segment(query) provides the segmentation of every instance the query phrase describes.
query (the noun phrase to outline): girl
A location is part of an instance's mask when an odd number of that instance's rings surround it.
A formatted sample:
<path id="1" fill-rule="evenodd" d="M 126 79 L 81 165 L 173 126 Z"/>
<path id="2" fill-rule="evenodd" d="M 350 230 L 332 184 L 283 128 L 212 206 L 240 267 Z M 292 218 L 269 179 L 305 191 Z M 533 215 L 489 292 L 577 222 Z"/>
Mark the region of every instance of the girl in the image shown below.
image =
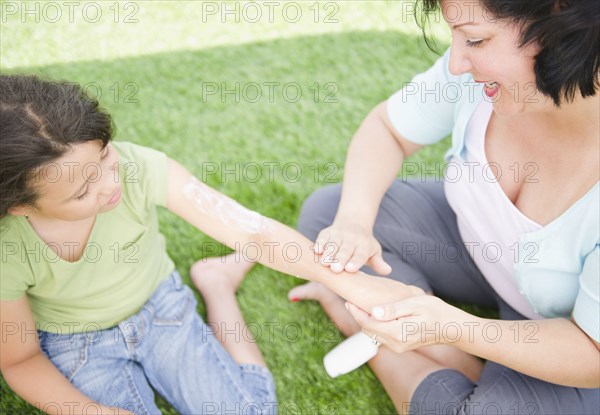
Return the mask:
<path id="1" fill-rule="evenodd" d="M 153 394 L 154 389 L 182 413 L 275 413 L 276 400 L 273 380 L 253 339 L 237 335 L 239 342 L 225 342 L 227 327 L 242 327 L 243 319 L 234 297 L 242 277 L 204 273 L 198 265 L 190 272 L 206 303 L 209 327 L 196 312 L 196 302 L 190 289 L 184 285 L 165 249 L 165 239 L 159 232 L 155 206 L 163 206 L 208 235 L 228 245 L 251 243 L 262 250 L 261 262 L 272 268 L 322 283 L 367 310 L 375 304 L 367 289 L 380 295 L 377 301 L 390 301 L 423 292 L 418 289 L 361 274 L 350 279 L 341 278 L 315 262 L 310 241 L 285 226 L 246 209 L 197 180 L 186 169 L 162 153 L 130 143 L 112 143 L 112 119 L 74 84 L 48 82 L 33 76 L 0 75 L 0 218 L 2 261 L 0 315 L 1 338 L 0 369 L 9 386 L 25 400 L 49 413 L 158 413 Z M 288 263 L 282 250 L 290 242 L 301 248 L 300 261 Z"/>

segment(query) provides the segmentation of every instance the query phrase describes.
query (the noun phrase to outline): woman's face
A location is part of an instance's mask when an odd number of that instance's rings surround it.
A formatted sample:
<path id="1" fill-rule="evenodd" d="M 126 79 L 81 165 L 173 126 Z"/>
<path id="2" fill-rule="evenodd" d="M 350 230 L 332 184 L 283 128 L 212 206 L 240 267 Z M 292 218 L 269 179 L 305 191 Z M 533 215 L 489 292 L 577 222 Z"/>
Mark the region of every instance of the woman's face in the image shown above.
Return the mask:
<path id="1" fill-rule="evenodd" d="M 71 221 L 83 220 L 115 208 L 118 204 L 121 196 L 118 163 L 119 157 L 113 146 L 109 143 L 103 150 L 100 139 L 74 145 L 65 155 L 42 168 L 37 178 L 33 179 L 39 195 L 31 215 L 39 215 L 49 219 L 55 219 Z"/>
<path id="2" fill-rule="evenodd" d="M 451 73 L 455 75 L 470 73 L 476 82 L 485 83 L 484 91 L 489 101 L 493 102 L 495 113 L 506 115 L 519 113 L 536 108 L 541 104 L 545 106 L 552 101 L 537 90 L 535 83 L 534 58 L 538 51 L 536 45 L 528 45 L 519 49 L 520 37 L 520 28 L 514 23 L 496 19 L 475 0 L 441 0 L 442 15 L 452 31 L 452 39 L 449 68 Z"/>

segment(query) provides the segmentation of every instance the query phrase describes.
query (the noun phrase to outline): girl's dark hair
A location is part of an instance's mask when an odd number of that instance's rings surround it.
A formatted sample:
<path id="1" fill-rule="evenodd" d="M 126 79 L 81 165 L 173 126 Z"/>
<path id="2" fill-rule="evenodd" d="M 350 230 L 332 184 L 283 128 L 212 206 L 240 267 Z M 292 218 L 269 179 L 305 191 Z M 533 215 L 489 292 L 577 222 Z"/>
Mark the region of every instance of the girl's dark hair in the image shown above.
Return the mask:
<path id="1" fill-rule="evenodd" d="M 75 144 L 100 139 L 104 148 L 112 138 L 113 128 L 111 117 L 99 107 L 98 102 L 88 96 L 77 84 L 65 82 L 51 82 L 32 75 L 0 75 L 0 218 L 6 216 L 10 208 L 22 205 L 33 205 L 37 199 L 38 194 L 32 180 L 43 166 L 61 157 Z"/>
<path id="2" fill-rule="evenodd" d="M 568 103 L 573 101 L 578 89 L 584 97 L 594 96 L 600 86 L 599 79 L 600 57 L 600 2 L 596 0 L 478 0 L 482 7 L 494 18 L 511 21 L 521 26 L 521 40 L 519 48 L 531 43 L 537 43 L 540 47 L 540 51 L 535 58 L 534 66 L 537 90 L 550 97 L 558 108 L 564 98 Z M 431 41 L 425 33 L 429 15 L 439 9 L 439 0 L 416 0 L 422 3 L 423 9 L 419 15 L 414 15 L 423 32 L 427 45 L 433 50 Z"/>

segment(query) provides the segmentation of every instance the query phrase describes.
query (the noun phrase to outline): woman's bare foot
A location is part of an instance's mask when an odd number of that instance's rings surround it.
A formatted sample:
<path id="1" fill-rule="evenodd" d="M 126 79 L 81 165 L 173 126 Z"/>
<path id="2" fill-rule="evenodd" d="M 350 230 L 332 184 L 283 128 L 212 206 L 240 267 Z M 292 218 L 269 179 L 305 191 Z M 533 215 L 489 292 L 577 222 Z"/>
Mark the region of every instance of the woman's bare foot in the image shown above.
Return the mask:
<path id="1" fill-rule="evenodd" d="M 323 285 L 317 282 L 310 282 L 293 288 L 288 294 L 288 298 L 292 301 L 309 300 L 315 300 L 319 302 L 326 313 L 343 335 L 347 337 L 353 335 L 362 329 L 360 327 L 345 308 L 345 300 Z"/>
<path id="2" fill-rule="evenodd" d="M 198 261 L 193 264 L 190 269 L 190 276 L 192 281 L 201 294 L 204 296 L 217 292 L 222 293 L 223 291 L 228 292 L 235 293 L 241 283 L 248 272 L 255 263 L 245 261 L 241 255 L 237 255 L 235 252 L 223 257 L 219 257 L 205 258 Z"/>

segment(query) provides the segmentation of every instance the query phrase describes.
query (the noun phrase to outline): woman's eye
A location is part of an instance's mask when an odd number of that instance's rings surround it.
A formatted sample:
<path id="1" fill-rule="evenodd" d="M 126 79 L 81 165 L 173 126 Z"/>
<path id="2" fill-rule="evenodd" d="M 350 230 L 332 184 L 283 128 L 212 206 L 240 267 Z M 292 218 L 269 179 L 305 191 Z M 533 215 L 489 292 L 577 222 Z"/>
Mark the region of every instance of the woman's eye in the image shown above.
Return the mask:
<path id="1" fill-rule="evenodd" d="M 483 41 L 483 40 L 472 41 L 468 40 L 466 42 L 466 46 L 472 47 L 476 47 L 481 45 Z"/>

